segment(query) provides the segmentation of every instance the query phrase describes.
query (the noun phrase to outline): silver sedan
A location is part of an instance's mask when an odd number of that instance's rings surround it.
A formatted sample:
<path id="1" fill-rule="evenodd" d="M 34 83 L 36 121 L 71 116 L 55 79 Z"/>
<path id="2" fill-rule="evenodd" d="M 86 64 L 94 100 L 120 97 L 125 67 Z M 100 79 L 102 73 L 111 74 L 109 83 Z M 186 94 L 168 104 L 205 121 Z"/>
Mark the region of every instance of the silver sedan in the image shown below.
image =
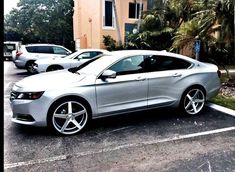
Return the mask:
<path id="1" fill-rule="evenodd" d="M 198 114 L 204 107 L 205 101 L 218 94 L 220 83 L 219 75 L 217 66 L 211 64 L 203 63 L 182 55 L 161 51 L 133 50 L 111 52 L 109 55 L 102 55 L 83 64 L 81 67 L 39 74 L 25 78 L 14 85 L 10 96 L 12 111 L 12 121 L 20 124 L 40 126 L 49 126 L 55 131 L 59 133 L 68 135 L 77 133 L 84 129 L 91 119 L 148 109 L 168 106 L 173 107 L 179 107 L 185 114 L 192 115 Z"/>

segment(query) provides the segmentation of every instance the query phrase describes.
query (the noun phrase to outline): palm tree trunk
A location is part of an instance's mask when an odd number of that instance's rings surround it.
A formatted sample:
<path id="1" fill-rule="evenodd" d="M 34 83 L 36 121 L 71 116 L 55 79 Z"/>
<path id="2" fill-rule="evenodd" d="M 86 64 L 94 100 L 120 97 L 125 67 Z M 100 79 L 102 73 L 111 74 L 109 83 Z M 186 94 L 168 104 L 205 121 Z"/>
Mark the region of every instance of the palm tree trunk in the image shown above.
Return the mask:
<path id="1" fill-rule="evenodd" d="M 121 46 L 122 44 L 121 31 L 120 30 L 118 18 L 116 4 L 116 0 L 113 0 L 113 5 L 115 16 L 115 21 L 117 29 L 118 35 L 118 46 Z"/>
<path id="2" fill-rule="evenodd" d="M 142 10 L 142 0 L 140 0 L 139 11 L 138 21 L 137 30 L 139 32 L 141 20 Z"/>

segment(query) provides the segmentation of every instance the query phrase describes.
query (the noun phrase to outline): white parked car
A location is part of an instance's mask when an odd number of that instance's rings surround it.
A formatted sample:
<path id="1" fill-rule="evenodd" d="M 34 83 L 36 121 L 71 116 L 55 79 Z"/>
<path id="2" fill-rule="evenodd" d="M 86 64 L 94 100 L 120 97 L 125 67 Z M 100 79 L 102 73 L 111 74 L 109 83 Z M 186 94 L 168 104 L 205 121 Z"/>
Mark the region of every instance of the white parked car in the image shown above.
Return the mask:
<path id="1" fill-rule="evenodd" d="M 30 73 L 35 73 L 35 71 L 33 67 L 34 61 L 39 60 L 37 59 L 54 58 L 66 56 L 72 53 L 71 51 L 62 46 L 53 44 L 29 44 L 27 45 L 22 45 L 19 50 L 13 52 L 12 55 L 12 59 L 16 67 L 19 68 L 25 69 Z"/>
<path id="2" fill-rule="evenodd" d="M 76 52 L 65 57 L 58 58 L 44 59 L 40 59 L 34 62 L 34 69 L 39 73 L 43 72 L 47 72 L 57 70 L 75 67 L 80 66 L 80 65 L 96 56 L 102 54 L 107 54 L 109 51 L 101 49 L 81 49 Z"/>
<path id="3" fill-rule="evenodd" d="M 4 60 L 8 59 L 11 60 L 13 55 L 13 52 L 12 54 L 13 50 L 15 53 L 18 49 L 19 51 L 20 45 L 21 47 L 21 42 L 17 41 L 6 41 L 8 42 L 4 42 Z"/>

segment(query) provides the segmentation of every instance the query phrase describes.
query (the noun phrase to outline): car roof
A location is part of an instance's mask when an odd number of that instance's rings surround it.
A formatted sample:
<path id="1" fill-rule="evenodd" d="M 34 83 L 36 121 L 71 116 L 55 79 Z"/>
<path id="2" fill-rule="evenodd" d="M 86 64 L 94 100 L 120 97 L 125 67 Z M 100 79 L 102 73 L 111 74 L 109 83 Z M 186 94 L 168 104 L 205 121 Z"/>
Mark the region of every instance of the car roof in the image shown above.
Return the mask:
<path id="1" fill-rule="evenodd" d="M 40 43 L 35 43 L 31 44 L 27 44 L 24 46 L 61 46 L 63 45 L 50 44 L 48 44 L 44 43 L 46 44 Z"/>
<path id="2" fill-rule="evenodd" d="M 4 44 L 21 44 L 21 41 L 5 41 Z"/>
<path id="3" fill-rule="evenodd" d="M 183 55 L 170 52 L 168 52 L 165 50 L 159 50 L 161 51 L 157 50 L 121 50 L 117 51 L 113 51 L 109 53 L 109 55 L 116 56 L 118 58 L 124 58 L 128 56 L 145 55 L 156 55 L 169 56 L 178 58 L 186 60 L 193 62 L 195 62 L 195 60 L 189 57 Z"/>
<path id="4" fill-rule="evenodd" d="M 97 51 L 106 52 L 110 52 L 104 49 L 97 49 L 93 48 L 95 49 L 89 48 L 91 49 L 79 49 L 75 52 L 79 52 L 92 51 Z"/>

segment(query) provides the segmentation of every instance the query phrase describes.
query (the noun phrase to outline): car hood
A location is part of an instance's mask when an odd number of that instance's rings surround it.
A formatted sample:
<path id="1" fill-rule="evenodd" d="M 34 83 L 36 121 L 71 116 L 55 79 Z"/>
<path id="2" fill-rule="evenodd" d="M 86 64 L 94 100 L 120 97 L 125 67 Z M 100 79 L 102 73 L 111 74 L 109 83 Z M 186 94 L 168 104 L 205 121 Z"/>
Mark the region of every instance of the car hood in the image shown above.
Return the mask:
<path id="1" fill-rule="evenodd" d="M 62 88 L 68 86 L 70 87 L 77 83 L 78 86 L 78 82 L 84 79 L 85 77 L 85 75 L 81 75 L 76 73 L 72 73 L 67 70 L 58 70 L 60 71 L 55 71 L 46 73 L 38 74 L 31 76 L 25 78 L 16 83 L 14 87 L 13 86 L 13 90 L 21 92 L 36 91 L 46 91 L 46 90 Z"/>

